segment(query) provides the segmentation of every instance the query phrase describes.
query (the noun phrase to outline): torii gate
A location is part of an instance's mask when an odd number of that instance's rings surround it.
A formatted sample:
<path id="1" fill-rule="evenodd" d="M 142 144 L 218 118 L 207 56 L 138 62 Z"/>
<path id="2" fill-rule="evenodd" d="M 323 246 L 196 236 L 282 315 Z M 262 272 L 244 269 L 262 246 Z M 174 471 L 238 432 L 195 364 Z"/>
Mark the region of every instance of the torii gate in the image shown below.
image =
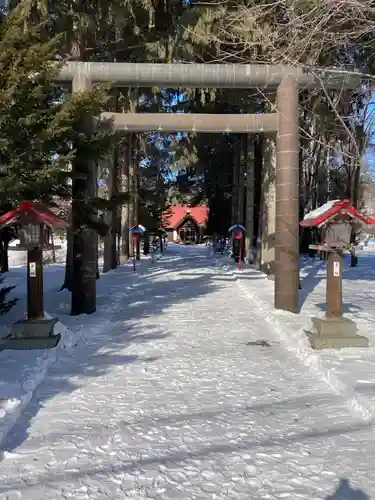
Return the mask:
<path id="1" fill-rule="evenodd" d="M 89 89 L 92 83 L 111 83 L 115 86 L 129 87 L 208 88 L 252 88 L 275 89 L 277 94 L 276 103 L 276 113 L 258 115 L 244 114 L 166 114 L 102 113 L 103 118 L 112 119 L 114 127 L 125 132 L 143 132 L 147 131 L 172 132 L 186 131 L 220 133 L 226 132 L 241 133 L 277 133 L 276 194 L 275 274 L 274 304 L 276 308 L 298 313 L 299 266 L 299 160 L 298 93 L 299 87 L 320 88 L 323 81 L 326 89 L 349 88 L 356 88 L 360 82 L 359 76 L 350 76 L 339 71 L 321 72 L 316 75 L 301 68 L 283 65 L 203 64 L 108 63 L 100 62 L 68 62 L 62 69 L 57 81 L 64 84 L 72 82 L 73 92 Z"/>

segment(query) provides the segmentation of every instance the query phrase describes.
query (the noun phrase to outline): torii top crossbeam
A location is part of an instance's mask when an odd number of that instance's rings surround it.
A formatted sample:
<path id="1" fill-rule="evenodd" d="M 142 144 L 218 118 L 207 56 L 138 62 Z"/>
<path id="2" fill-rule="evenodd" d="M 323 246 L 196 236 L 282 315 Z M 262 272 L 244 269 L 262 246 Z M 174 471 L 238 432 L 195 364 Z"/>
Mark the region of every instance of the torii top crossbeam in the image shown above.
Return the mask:
<path id="1" fill-rule="evenodd" d="M 61 83 L 70 83 L 75 76 L 84 76 L 94 82 L 102 83 L 107 82 L 119 86 L 151 87 L 156 85 L 169 88 L 184 87 L 233 88 L 277 88 L 286 76 L 293 76 L 301 87 L 320 87 L 323 81 L 326 88 L 356 88 L 360 82 L 360 78 L 343 72 L 323 71 L 315 73 L 309 72 L 303 68 L 283 65 L 249 64 L 171 64 L 149 63 L 118 63 L 70 61 L 66 63 L 56 80 Z"/>

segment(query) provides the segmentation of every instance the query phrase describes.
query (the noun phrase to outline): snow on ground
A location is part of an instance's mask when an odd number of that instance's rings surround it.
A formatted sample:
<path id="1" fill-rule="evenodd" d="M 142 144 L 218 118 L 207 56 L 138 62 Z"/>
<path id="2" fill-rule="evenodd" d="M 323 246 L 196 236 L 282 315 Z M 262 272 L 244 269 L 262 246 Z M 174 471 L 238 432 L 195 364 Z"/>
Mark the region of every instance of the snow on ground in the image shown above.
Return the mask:
<path id="1" fill-rule="evenodd" d="M 243 272 L 239 278 L 230 268 L 226 272 L 204 248 L 171 246 L 170 253 L 152 268 L 136 277 L 122 269 L 103 279 L 99 295 L 100 313 L 78 320 L 85 331 L 85 341 L 65 352 L 50 369 L 34 397 L 3 443 L 4 456 L 0 466 L 0 499 L 55 500 L 142 499 L 291 500 L 367 500 L 375 492 L 373 423 L 349 406 L 346 393 L 337 391 L 290 350 L 283 332 L 275 327 L 274 318 L 267 310 L 267 298 L 260 302 L 269 283 L 259 273 Z M 283 319 L 288 327 L 289 316 Z"/>
<path id="2" fill-rule="evenodd" d="M 64 246 L 56 260 L 61 264 L 44 266 L 45 309 L 48 315 L 61 319 L 55 327 L 54 331 L 61 334 L 61 340 L 57 349 L 25 351 L 0 351 L 0 443 L 9 430 L 13 426 L 23 409 L 31 399 L 35 390 L 45 377 L 48 369 L 60 356 L 64 352 L 74 347 L 88 335 L 93 328 L 104 329 L 112 321 L 105 316 L 98 318 L 99 315 L 71 317 L 69 313 L 70 309 L 70 293 L 66 291 L 59 291 L 64 279 L 64 267 L 61 263 L 65 262 L 65 250 Z M 127 294 L 140 275 L 153 265 L 148 257 L 143 257 L 141 261 L 137 263 L 137 272 L 133 272 L 132 263 L 121 266 L 116 270 L 103 275 L 97 283 L 98 309 L 106 308 L 106 313 L 115 313 L 118 302 L 115 292 L 111 297 L 108 305 L 108 282 L 112 283 L 113 292 L 119 283 L 121 290 L 120 297 Z M 16 285 L 15 289 L 11 292 L 11 296 L 19 298 L 18 304 L 5 316 L 1 317 L 0 334 L 3 338 L 9 333 L 12 323 L 24 317 L 26 308 L 26 268 L 21 266 L 26 258 L 25 252 L 15 251 L 9 251 L 11 271 L 5 275 L 5 285 Z"/>
<path id="3" fill-rule="evenodd" d="M 301 260 L 300 315 L 295 315 L 273 310 L 273 282 L 268 280 L 256 271 L 248 268 L 236 277 L 239 285 L 255 300 L 274 329 L 278 329 L 291 350 L 307 365 L 325 377 L 328 382 L 341 392 L 345 392 L 352 409 L 364 418 L 375 418 L 375 333 L 374 329 L 375 319 L 375 246 L 373 242 L 359 254 L 358 267 L 350 268 L 350 255 L 344 255 L 343 308 L 345 316 L 354 320 L 358 327 L 358 333 L 369 338 L 371 348 L 363 349 L 326 350 L 317 352 L 311 350 L 304 331 L 311 330 L 310 317 L 325 315 L 326 277 L 326 262 L 306 257 Z M 252 278 L 260 278 L 264 279 L 258 279 L 256 289 L 254 289 Z"/>
<path id="4" fill-rule="evenodd" d="M 10 269 L 16 268 L 23 267 L 27 265 L 27 252 L 18 248 L 20 241 L 18 240 L 13 240 L 10 244 L 8 254 L 9 261 L 9 265 Z M 66 240 L 62 240 L 56 239 L 55 244 L 55 254 L 56 262 L 60 264 L 65 264 L 66 250 L 67 243 Z M 52 250 L 44 250 L 43 255 L 44 263 L 49 264 L 53 263 L 53 254 Z"/>

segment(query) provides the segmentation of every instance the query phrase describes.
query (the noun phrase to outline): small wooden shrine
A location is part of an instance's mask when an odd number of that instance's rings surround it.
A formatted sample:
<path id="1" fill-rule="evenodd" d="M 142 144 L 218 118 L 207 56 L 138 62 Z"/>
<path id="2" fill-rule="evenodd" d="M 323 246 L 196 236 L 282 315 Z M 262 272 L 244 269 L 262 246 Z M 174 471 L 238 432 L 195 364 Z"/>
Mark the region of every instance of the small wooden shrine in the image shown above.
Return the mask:
<path id="1" fill-rule="evenodd" d="M 52 243 L 52 228 L 65 228 L 69 225 L 57 216 L 42 203 L 30 201 L 22 201 L 17 207 L 0 216 L 0 230 L 9 225 L 17 225 L 20 242 L 19 249 L 27 251 L 27 319 L 16 322 L 13 326 L 9 336 L 0 340 L 0 349 L 39 349 L 56 347 L 61 335 L 53 335 L 53 330 L 58 318 L 44 319 L 43 263 L 43 249 L 51 248 Z"/>
<path id="2" fill-rule="evenodd" d="M 334 200 L 328 202 L 315 210 L 305 215 L 304 220 L 299 224 L 305 228 L 316 228 L 320 230 L 320 243 L 309 246 L 312 249 L 327 252 L 328 256 L 327 271 L 326 304 L 326 312 L 323 318 L 312 318 L 314 332 L 308 332 L 311 345 L 314 349 L 356 347 L 368 347 L 369 343 L 367 338 L 358 335 L 356 323 L 342 316 L 342 254 L 344 250 L 350 250 L 352 246 L 351 237 L 353 231 L 358 232 L 361 227 L 375 224 L 375 220 L 366 216 L 351 206 L 349 200 Z"/>

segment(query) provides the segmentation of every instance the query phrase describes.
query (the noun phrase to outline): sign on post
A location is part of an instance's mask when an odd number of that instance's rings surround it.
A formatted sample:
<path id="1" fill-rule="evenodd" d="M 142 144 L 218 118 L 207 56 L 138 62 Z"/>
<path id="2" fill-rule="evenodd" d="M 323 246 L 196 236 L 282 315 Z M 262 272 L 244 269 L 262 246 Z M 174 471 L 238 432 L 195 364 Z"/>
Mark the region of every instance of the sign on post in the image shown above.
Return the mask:
<path id="1" fill-rule="evenodd" d="M 34 262 L 30 262 L 29 265 L 29 275 L 31 278 L 35 278 L 36 276 L 36 263 Z"/>
<path id="2" fill-rule="evenodd" d="M 333 269 L 333 273 L 335 277 L 339 277 L 340 275 L 340 262 L 336 261 L 334 263 Z"/>

